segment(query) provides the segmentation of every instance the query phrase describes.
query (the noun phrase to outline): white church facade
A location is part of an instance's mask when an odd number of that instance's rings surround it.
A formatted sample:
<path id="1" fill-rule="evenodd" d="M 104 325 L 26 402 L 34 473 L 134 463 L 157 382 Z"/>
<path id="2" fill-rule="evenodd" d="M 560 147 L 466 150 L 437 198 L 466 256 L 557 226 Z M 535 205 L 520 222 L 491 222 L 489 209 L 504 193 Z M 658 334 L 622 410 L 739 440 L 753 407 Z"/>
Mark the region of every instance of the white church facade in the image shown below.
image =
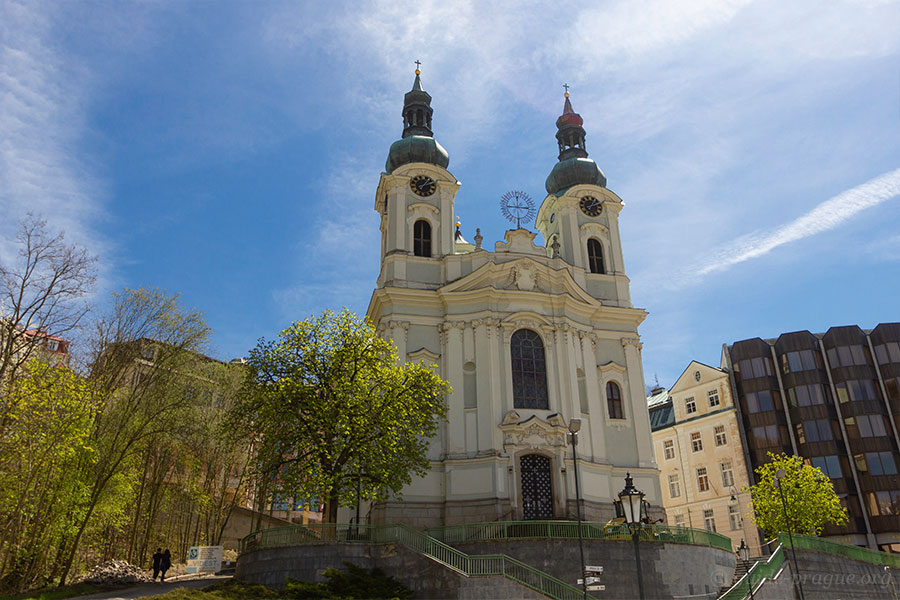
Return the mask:
<path id="1" fill-rule="evenodd" d="M 585 131 L 566 94 L 564 111 L 557 121 L 560 157 L 546 181 L 547 195 L 538 211 L 536 225 L 547 245 L 535 245 L 536 232 L 521 228 L 511 230 L 491 250 L 464 241 L 457 231 L 454 204 L 461 185 L 448 169 L 450 157 L 432 136 L 430 96 L 423 90 L 418 69 L 413 89 L 405 95 L 403 137 L 392 145 L 375 197 L 375 208 L 381 218 L 381 269 L 367 314 L 383 336 L 395 342 L 401 359 L 435 364 L 440 375 L 451 384 L 447 422 L 430 446 L 431 470 L 405 488 L 401 497 L 373 506 L 369 518 L 372 523 L 403 522 L 422 527 L 500 520 L 575 519 L 575 476 L 567 429 L 570 419 L 582 419 L 577 447 L 583 518 L 602 522 L 614 516 L 614 502 L 628 472 L 658 515 L 663 513 L 646 402 L 638 327 L 648 313 L 632 305 L 617 222 L 624 202 L 606 187 L 606 178 L 584 149 Z"/>

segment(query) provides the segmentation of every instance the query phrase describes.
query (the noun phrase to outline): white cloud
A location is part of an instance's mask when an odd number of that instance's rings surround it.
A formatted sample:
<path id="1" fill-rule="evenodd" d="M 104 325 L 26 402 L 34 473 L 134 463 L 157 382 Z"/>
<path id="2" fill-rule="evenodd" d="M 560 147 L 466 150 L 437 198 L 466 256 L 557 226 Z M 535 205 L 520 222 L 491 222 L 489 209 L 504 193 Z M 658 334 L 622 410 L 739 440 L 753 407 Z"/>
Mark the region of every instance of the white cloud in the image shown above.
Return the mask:
<path id="1" fill-rule="evenodd" d="M 100 198 L 106 194 L 102 182 L 92 174 L 92 167 L 79 150 L 79 143 L 86 130 L 85 84 L 88 74 L 61 56 L 54 41 L 53 23 L 49 16 L 54 13 L 52 7 L 30 2 L 8 2 L 0 4 L 0 106 L 0 235 L 8 243 L 15 233 L 17 221 L 29 211 L 47 220 L 53 230 L 64 230 L 68 241 L 87 246 L 92 253 L 103 253 L 107 244 L 96 232 L 93 225 L 103 214 Z"/>
<path id="2" fill-rule="evenodd" d="M 716 272 L 725 270 L 735 265 L 764 255 L 784 245 L 834 229 L 860 212 L 897 197 L 900 193 L 900 168 L 884 174 L 854 188 L 845 191 L 821 203 L 803 215 L 785 224 L 768 231 L 756 232 L 742 236 L 734 242 L 714 251 L 712 257 L 693 268 L 676 275 L 668 280 L 668 285 L 674 289 L 683 287 Z"/>

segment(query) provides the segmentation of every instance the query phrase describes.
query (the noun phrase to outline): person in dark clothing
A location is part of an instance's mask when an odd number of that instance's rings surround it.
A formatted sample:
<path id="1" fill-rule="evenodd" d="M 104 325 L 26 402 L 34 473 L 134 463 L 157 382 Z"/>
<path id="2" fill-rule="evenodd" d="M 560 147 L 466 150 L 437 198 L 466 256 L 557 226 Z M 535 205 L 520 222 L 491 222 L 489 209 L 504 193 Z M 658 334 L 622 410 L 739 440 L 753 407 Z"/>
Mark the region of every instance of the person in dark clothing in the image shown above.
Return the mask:
<path id="1" fill-rule="evenodd" d="M 163 556 L 161 548 L 157 548 L 155 553 L 153 554 L 152 559 L 153 580 L 155 581 L 160 572 L 161 563 Z"/>
<path id="2" fill-rule="evenodd" d="M 164 581 L 166 572 L 171 566 L 171 553 L 167 547 L 162 555 L 160 563 L 161 578 L 160 581 Z"/>

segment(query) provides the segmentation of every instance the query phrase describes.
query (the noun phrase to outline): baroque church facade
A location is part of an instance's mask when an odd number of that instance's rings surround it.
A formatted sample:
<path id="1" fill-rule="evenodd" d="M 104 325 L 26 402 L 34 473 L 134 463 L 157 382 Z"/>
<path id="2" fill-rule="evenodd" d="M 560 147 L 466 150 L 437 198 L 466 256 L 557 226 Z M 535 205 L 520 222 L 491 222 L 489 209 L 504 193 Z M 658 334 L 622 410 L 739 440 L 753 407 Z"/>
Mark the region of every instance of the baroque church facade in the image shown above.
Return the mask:
<path id="1" fill-rule="evenodd" d="M 431 98 L 422 86 L 418 69 L 413 87 L 404 97 L 402 138 L 392 145 L 375 196 L 375 209 L 381 217 L 381 267 L 367 314 L 382 336 L 395 342 L 401 360 L 427 362 L 451 385 L 447 421 L 430 446 L 431 469 L 425 477 L 415 479 L 399 497 L 373 506 L 369 518 L 372 523 L 403 522 L 422 527 L 502 520 L 575 518 L 576 496 L 572 449 L 566 434 L 571 418 L 581 419 L 577 448 L 583 519 L 603 522 L 615 516 L 614 502 L 628 472 L 651 504 L 651 516 L 661 515 L 659 482 L 646 405 L 638 327 L 648 313 L 632 305 L 617 221 L 624 202 L 606 186 L 606 177 L 586 152 L 583 122 L 566 95 L 563 113 L 557 121 L 559 157 L 546 181 L 547 193 L 535 222 L 547 245 L 535 245 L 536 232 L 521 228 L 509 230 L 493 250 L 465 242 L 455 226 L 454 204 L 461 185 L 448 169 L 450 156 L 433 137 Z"/>

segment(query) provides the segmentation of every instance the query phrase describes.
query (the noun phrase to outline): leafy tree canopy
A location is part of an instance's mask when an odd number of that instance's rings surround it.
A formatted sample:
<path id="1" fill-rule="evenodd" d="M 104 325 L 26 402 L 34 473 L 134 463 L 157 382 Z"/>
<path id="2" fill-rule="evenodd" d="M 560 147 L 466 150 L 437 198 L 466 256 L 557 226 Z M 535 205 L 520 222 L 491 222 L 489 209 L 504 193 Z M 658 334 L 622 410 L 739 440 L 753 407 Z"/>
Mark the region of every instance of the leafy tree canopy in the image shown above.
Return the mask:
<path id="1" fill-rule="evenodd" d="M 792 532 L 810 535 L 819 535 L 826 524 L 842 525 L 848 522 L 846 512 L 842 506 L 831 481 L 821 470 L 805 463 L 803 458 L 793 455 L 782 454 L 776 455 L 769 452 L 769 462 L 756 468 L 757 484 L 750 487 L 756 525 L 770 537 L 789 530 L 785 517 L 785 506 Z M 776 475 L 781 470 L 785 471 L 782 479 L 784 500 L 783 504 Z"/>
<path id="2" fill-rule="evenodd" d="M 427 366 L 419 363 L 400 364 L 394 344 L 379 337 L 372 325 L 346 310 L 339 313 L 328 312 L 297 322 L 281 332 L 277 341 L 261 341 L 250 353 L 248 361 L 252 375 L 245 398 L 237 404 L 234 414 L 238 431 L 253 437 L 261 469 L 269 474 L 288 498 L 295 496 L 326 499 L 326 519 L 335 521 L 338 505 L 351 506 L 357 502 L 357 493 L 364 500 L 381 500 L 388 492 L 398 493 L 414 474 L 422 477 L 430 465 L 426 455 L 429 439 L 436 435 L 446 410 L 444 395 L 451 388 Z"/>

